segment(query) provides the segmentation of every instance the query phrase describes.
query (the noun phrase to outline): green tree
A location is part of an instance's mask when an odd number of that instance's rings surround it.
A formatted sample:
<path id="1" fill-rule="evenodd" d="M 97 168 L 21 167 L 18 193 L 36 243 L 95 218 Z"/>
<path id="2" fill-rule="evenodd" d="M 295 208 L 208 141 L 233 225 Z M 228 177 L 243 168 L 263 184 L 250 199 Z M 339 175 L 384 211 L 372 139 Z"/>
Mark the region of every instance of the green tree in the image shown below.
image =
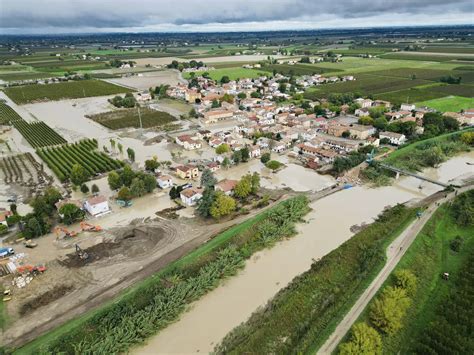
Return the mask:
<path id="1" fill-rule="evenodd" d="M 84 211 L 82 210 L 74 204 L 71 204 L 67 203 L 69 204 L 64 204 L 59 210 L 60 215 L 61 213 L 62 218 L 62 222 L 68 225 L 75 223 L 75 222 L 83 220 L 85 215 Z"/>
<path id="2" fill-rule="evenodd" d="M 262 155 L 260 159 L 260 161 L 264 164 L 266 164 L 269 160 L 270 162 L 271 156 L 272 155 L 268 152 L 263 154 Z"/>
<path id="3" fill-rule="evenodd" d="M 231 150 L 229 145 L 224 143 L 215 148 L 216 154 L 223 154 L 229 152 Z"/>
<path id="4" fill-rule="evenodd" d="M 402 326 L 402 320 L 405 314 L 412 301 L 408 298 L 406 290 L 398 287 L 393 287 L 389 286 L 384 289 L 381 295 L 374 302 L 370 309 L 370 318 L 373 324 L 386 334 L 392 335 L 398 331 Z"/>
<path id="5" fill-rule="evenodd" d="M 217 180 L 213 173 L 210 169 L 206 168 L 202 173 L 201 178 L 201 186 L 205 188 L 213 188 L 217 182 Z"/>
<path id="6" fill-rule="evenodd" d="M 257 194 L 260 188 L 260 175 L 256 172 L 254 172 L 251 177 L 251 193 L 255 195 L 256 194 Z"/>
<path id="7" fill-rule="evenodd" d="M 95 184 L 94 183 L 91 187 L 91 192 L 94 194 L 98 194 L 100 190 L 99 191 L 99 187 Z"/>
<path id="8" fill-rule="evenodd" d="M 232 160 L 233 160 L 235 164 L 239 164 L 242 160 L 242 154 L 241 150 L 237 150 L 239 151 L 235 151 L 232 155 Z"/>
<path id="9" fill-rule="evenodd" d="M 234 96 L 226 93 L 226 94 L 223 95 L 221 99 L 221 102 L 226 102 L 232 104 L 233 104 L 235 99 Z"/>
<path id="10" fill-rule="evenodd" d="M 145 160 L 145 170 L 153 172 L 159 167 L 159 162 L 158 162 L 156 157 L 154 157 L 151 159 Z"/>
<path id="11" fill-rule="evenodd" d="M 89 180 L 90 176 L 89 172 L 81 165 L 79 164 L 74 164 L 71 169 L 70 178 L 72 183 L 78 186 L 82 185 L 82 184 L 88 180 Z"/>
<path id="12" fill-rule="evenodd" d="M 189 112 L 189 117 L 193 118 L 197 118 L 198 116 L 198 115 L 195 109 L 193 107 Z"/>
<path id="13" fill-rule="evenodd" d="M 86 194 L 90 191 L 89 190 L 88 186 L 84 183 L 83 183 L 80 188 L 81 192 L 85 194 Z"/>
<path id="14" fill-rule="evenodd" d="M 110 138 L 111 149 L 114 151 L 115 151 L 116 141 L 112 138 Z"/>
<path id="15" fill-rule="evenodd" d="M 381 117 L 379 117 L 374 120 L 373 126 L 379 130 L 385 130 L 386 126 L 388 125 L 388 123 L 387 119 L 383 116 Z"/>
<path id="16" fill-rule="evenodd" d="M 404 289 L 407 293 L 409 295 L 414 295 L 417 285 L 417 279 L 416 277 L 410 270 L 406 269 L 401 269 L 403 270 L 398 270 L 394 273 L 395 281 L 395 285 L 400 288 Z"/>
<path id="17" fill-rule="evenodd" d="M 222 162 L 222 166 L 227 169 L 231 164 L 231 162 L 229 158 L 227 157 L 225 157 Z"/>
<path id="18" fill-rule="evenodd" d="M 123 153 L 123 145 L 120 143 L 119 142 L 117 146 L 119 151 L 122 156 Z"/>
<path id="19" fill-rule="evenodd" d="M 131 184 L 130 187 L 130 191 L 133 197 L 139 197 L 143 196 L 146 192 L 145 186 L 143 180 L 141 180 L 141 179 L 137 177 L 133 179 Z"/>
<path id="20" fill-rule="evenodd" d="M 111 190 L 115 190 L 119 189 L 122 185 L 121 179 L 119 175 L 116 171 L 111 171 L 108 175 L 108 184 Z"/>
<path id="21" fill-rule="evenodd" d="M 130 161 L 133 162 L 135 161 L 135 151 L 131 148 L 127 148 L 127 155 Z"/>
<path id="22" fill-rule="evenodd" d="M 229 83 L 230 81 L 230 80 L 229 76 L 226 75 L 222 77 L 220 81 L 221 84 Z"/>
<path id="23" fill-rule="evenodd" d="M 269 169 L 270 169 L 274 171 L 278 170 L 282 165 L 283 164 L 278 161 L 274 160 L 270 160 L 264 165 Z"/>
<path id="24" fill-rule="evenodd" d="M 157 184 L 156 180 L 154 176 L 149 174 L 146 174 L 143 178 L 142 180 L 144 184 L 145 191 L 148 193 L 149 193 L 153 192 L 157 185 Z"/>
<path id="25" fill-rule="evenodd" d="M 341 136 L 344 138 L 349 138 L 350 136 L 350 131 L 347 130 L 341 133 L 343 134 Z"/>
<path id="26" fill-rule="evenodd" d="M 120 200 L 126 201 L 130 201 L 132 198 L 132 194 L 129 188 L 125 186 L 123 186 L 119 191 L 117 197 Z"/>
<path id="27" fill-rule="evenodd" d="M 242 92 L 240 92 L 237 96 L 238 98 L 242 100 L 243 99 L 247 98 L 247 97 L 246 93 Z"/>
<path id="28" fill-rule="evenodd" d="M 236 201 L 232 197 L 225 195 L 222 191 L 216 192 L 215 198 L 210 208 L 209 214 L 214 218 L 218 219 L 231 213 L 236 209 Z"/>
<path id="29" fill-rule="evenodd" d="M 128 165 L 125 165 L 120 174 L 121 183 L 126 186 L 129 187 L 130 187 L 131 184 L 134 177 L 135 177 L 135 173 L 132 168 Z"/>
<path id="30" fill-rule="evenodd" d="M 211 108 L 217 108 L 221 107 L 221 105 L 219 101 L 215 99 L 212 101 Z"/>
<path id="31" fill-rule="evenodd" d="M 470 131 L 472 132 L 465 132 L 460 135 L 460 138 L 462 142 L 468 145 L 474 145 L 474 132 Z"/>
<path id="32" fill-rule="evenodd" d="M 339 355 L 357 355 L 361 354 L 366 355 L 374 355 L 382 353 L 382 340 L 380 334 L 374 329 L 365 323 L 361 322 L 355 324 L 351 329 L 351 334 L 349 342 L 344 343 L 339 346 Z"/>
<path id="33" fill-rule="evenodd" d="M 374 123 L 374 119 L 372 117 L 368 116 L 363 116 L 359 118 L 358 123 L 362 125 L 373 125 Z"/>
<path id="34" fill-rule="evenodd" d="M 244 147 L 240 150 L 241 154 L 241 158 L 243 162 L 248 162 L 248 161 L 250 158 L 250 152 L 248 147 Z"/>
<path id="35" fill-rule="evenodd" d="M 203 196 L 202 197 L 198 202 L 196 210 L 198 214 L 202 217 L 206 218 L 210 216 L 210 212 L 211 206 L 212 206 L 216 196 L 216 193 L 214 189 L 210 188 L 205 188 L 203 192 Z"/>
<path id="36" fill-rule="evenodd" d="M 47 204 L 52 207 L 59 201 L 62 197 L 61 193 L 56 188 L 52 187 L 48 187 L 44 192 L 44 196 Z"/>
<path id="37" fill-rule="evenodd" d="M 236 185 L 234 191 L 235 196 L 239 198 L 244 199 L 252 192 L 252 178 L 250 174 L 246 174 L 248 175 L 244 175 Z"/>

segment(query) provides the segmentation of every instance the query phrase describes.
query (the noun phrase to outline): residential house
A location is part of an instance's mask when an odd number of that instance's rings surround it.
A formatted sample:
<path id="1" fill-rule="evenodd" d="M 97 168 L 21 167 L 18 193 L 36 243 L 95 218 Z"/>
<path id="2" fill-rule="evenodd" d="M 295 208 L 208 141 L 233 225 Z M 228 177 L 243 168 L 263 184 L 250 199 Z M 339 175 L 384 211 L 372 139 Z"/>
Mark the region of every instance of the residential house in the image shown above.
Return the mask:
<path id="1" fill-rule="evenodd" d="M 202 197 L 203 189 L 201 188 L 191 187 L 181 191 L 180 196 L 182 202 L 187 206 L 194 206 Z"/>
<path id="2" fill-rule="evenodd" d="M 211 124 L 226 120 L 232 119 L 234 114 L 233 111 L 229 110 L 217 109 L 215 110 L 211 110 L 204 113 L 202 122 L 205 124 Z"/>
<path id="3" fill-rule="evenodd" d="M 381 140 L 385 138 L 389 140 L 391 144 L 396 145 L 398 146 L 403 144 L 406 142 L 406 138 L 404 134 L 399 134 L 399 133 L 384 131 L 386 132 L 380 132 L 379 136 Z"/>
<path id="4" fill-rule="evenodd" d="M 185 135 L 181 135 L 177 137 L 176 138 L 176 144 L 177 144 L 183 147 L 184 149 L 189 150 L 200 149 L 202 146 L 201 142 L 197 136 L 193 136 L 186 134 Z"/>
<path id="5" fill-rule="evenodd" d="M 272 145 L 272 149 L 271 149 L 273 152 L 280 153 L 284 152 L 287 148 L 287 144 L 286 146 L 285 142 L 279 141 L 273 141 Z"/>
<path id="6" fill-rule="evenodd" d="M 84 209 L 90 214 L 95 217 L 97 217 L 108 213 L 111 212 L 108 202 L 107 198 L 106 197 L 102 195 L 97 195 L 99 196 L 94 196 L 87 199 L 84 203 Z"/>
<path id="7" fill-rule="evenodd" d="M 221 168 L 221 164 L 217 161 L 215 161 L 208 163 L 206 166 L 207 168 L 213 172 L 215 172 Z"/>
<path id="8" fill-rule="evenodd" d="M 8 217 L 12 215 L 12 212 L 7 210 L 1 209 L 0 212 L 0 225 L 4 225 L 4 226 L 8 227 L 7 220 Z"/>
<path id="9" fill-rule="evenodd" d="M 405 104 L 401 104 L 400 109 L 402 111 L 411 111 L 415 110 L 415 106 L 414 104 L 410 104 L 404 103 Z"/>
<path id="10" fill-rule="evenodd" d="M 261 150 L 259 146 L 257 145 L 253 145 L 249 147 L 249 153 L 251 158 L 257 158 L 261 156 Z"/>
<path id="11" fill-rule="evenodd" d="M 351 137 L 358 139 L 364 140 L 375 133 L 377 131 L 376 130 L 373 126 L 369 125 L 362 125 L 354 124 L 350 126 L 349 125 L 349 130 Z"/>
<path id="12" fill-rule="evenodd" d="M 161 189 L 165 189 L 170 188 L 173 186 L 173 181 L 171 176 L 167 175 L 161 175 L 156 178 L 158 185 Z"/>
<path id="13" fill-rule="evenodd" d="M 184 165 L 176 167 L 175 170 L 177 176 L 182 179 L 193 179 L 198 177 L 199 173 L 199 171 L 197 167 L 193 165 L 187 164 L 188 165 Z"/>
<path id="14" fill-rule="evenodd" d="M 216 191 L 220 191 L 229 196 L 233 194 L 235 187 L 239 181 L 235 180 L 223 179 L 225 180 L 222 180 L 215 185 L 215 189 Z"/>

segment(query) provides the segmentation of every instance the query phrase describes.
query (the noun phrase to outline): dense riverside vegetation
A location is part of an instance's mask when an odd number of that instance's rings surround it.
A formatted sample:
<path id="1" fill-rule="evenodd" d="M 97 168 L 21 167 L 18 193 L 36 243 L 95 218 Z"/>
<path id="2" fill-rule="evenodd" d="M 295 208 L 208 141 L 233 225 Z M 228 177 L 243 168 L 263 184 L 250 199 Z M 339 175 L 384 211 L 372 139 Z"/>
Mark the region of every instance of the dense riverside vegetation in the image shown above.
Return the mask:
<path id="1" fill-rule="evenodd" d="M 385 250 L 390 241 L 403 230 L 414 217 L 414 211 L 402 205 L 397 205 L 379 215 L 376 221 L 347 241 L 338 248 L 314 263 L 311 269 L 293 280 L 286 288 L 282 290 L 263 308 L 254 313 L 249 320 L 236 328 L 225 337 L 215 350 L 219 353 L 299 353 L 316 350 L 324 341 L 356 299 L 364 290 L 379 270 L 383 267 L 385 260 Z"/>
<path id="2" fill-rule="evenodd" d="M 472 338 L 474 311 L 472 304 L 474 300 L 474 279 L 472 271 L 474 261 L 474 189 L 457 197 L 452 204 L 442 205 L 421 231 L 379 293 L 370 303 L 359 320 L 378 332 L 381 337 L 382 352 L 388 354 L 405 353 L 428 354 L 472 354 L 474 350 Z M 345 353 L 345 348 L 354 340 L 350 340 L 340 347 L 341 353 Z M 449 273 L 449 279 L 445 280 L 442 276 L 445 272 Z M 363 347 L 359 352 L 374 350 Z M 404 280 L 412 280 L 408 282 L 400 282 L 400 274 Z"/>
<path id="3" fill-rule="evenodd" d="M 181 313 L 186 310 L 188 305 L 219 285 L 220 281 L 234 274 L 244 266 L 244 261 L 257 251 L 271 246 L 277 241 L 295 234 L 295 223 L 300 221 L 309 210 L 308 199 L 301 195 L 285 201 L 247 221 L 222 233 L 187 256 L 171 264 L 159 273 L 148 279 L 122 296 L 115 302 L 78 320 L 73 321 L 38 339 L 24 348 L 20 349 L 19 353 L 37 353 L 38 349 L 51 353 L 106 354 L 126 352 L 132 346 L 141 343 L 178 318 Z"/>
<path id="4" fill-rule="evenodd" d="M 451 157 L 462 152 L 468 151 L 472 148 L 462 140 L 462 134 L 466 132 L 471 132 L 474 130 L 464 130 L 416 142 L 401 148 L 391 154 L 382 162 L 409 171 L 420 171 L 425 168 L 434 167 L 446 161 Z M 392 172 L 382 168 L 375 161 L 372 165 L 363 171 L 363 175 L 371 181 L 380 184 L 385 184 L 389 182 L 388 178 L 392 176 Z"/>

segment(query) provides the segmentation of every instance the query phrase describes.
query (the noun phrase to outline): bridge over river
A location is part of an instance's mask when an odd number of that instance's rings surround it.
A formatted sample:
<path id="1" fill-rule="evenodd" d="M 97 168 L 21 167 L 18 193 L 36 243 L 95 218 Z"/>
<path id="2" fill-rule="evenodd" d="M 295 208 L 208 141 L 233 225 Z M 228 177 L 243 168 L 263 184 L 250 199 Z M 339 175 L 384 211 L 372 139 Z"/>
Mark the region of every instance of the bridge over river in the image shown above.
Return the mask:
<path id="1" fill-rule="evenodd" d="M 386 169 L 393 171 L 397 173 L 397 179 L 399 174 L 401 174 L 411 176 L 421 180 L 425 181 L 441 186 L 445 188 L 451 185 L 420 175 L 403 169 L 401 169 L 384 163 L 380 163 L 380 166 Z"/>

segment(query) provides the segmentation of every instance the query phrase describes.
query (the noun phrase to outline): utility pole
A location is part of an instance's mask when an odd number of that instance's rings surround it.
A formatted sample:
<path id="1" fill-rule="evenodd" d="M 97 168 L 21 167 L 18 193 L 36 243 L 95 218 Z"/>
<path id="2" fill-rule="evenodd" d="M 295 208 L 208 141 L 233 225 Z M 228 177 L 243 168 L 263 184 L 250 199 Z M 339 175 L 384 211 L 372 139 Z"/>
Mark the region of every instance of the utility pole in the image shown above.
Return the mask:
<path id="1" fill-rule="evenodd" d="M 138 104 L 137 107 L 139 119 L 140 130 L 143 130 L 142 121 L 141 116 L 140 107 Z"/>

